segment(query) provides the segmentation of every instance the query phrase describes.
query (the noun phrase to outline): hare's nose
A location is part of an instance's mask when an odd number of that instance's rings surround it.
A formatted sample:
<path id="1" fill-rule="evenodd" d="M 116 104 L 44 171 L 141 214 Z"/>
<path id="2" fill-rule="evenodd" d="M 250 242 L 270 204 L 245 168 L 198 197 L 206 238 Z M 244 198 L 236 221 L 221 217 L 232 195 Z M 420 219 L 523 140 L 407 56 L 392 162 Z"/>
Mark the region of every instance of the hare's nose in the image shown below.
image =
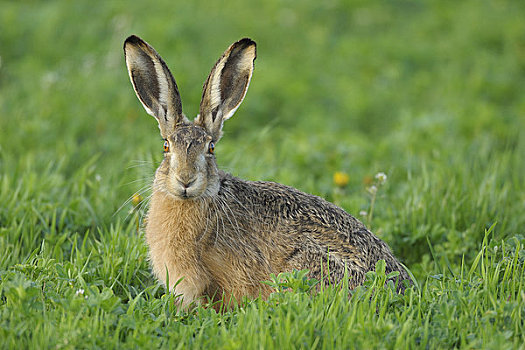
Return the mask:
<path id="1" fill-rule="evenodd" d="M 178 183 L 184 188 L 186 189 L 190 187 L 195 183 L 196 179 L 196 178 L 189 180 L 182 180 L 178 178 L 177 179 Z"/>

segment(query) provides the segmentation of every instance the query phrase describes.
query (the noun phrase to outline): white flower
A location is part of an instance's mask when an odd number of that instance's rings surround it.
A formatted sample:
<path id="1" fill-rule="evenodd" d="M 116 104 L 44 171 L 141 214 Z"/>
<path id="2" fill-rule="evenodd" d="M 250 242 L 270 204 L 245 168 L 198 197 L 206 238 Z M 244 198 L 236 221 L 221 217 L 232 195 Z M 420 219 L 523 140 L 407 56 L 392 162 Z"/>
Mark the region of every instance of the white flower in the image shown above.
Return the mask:
<path id="1" fill-rule="evenodd" d="M 373 186 L 368 187 L 367 191 L 371 194 L 374 195 L 377 193 L 377 187 L 375 185 L 371 185 Z"/>
<path id="2" fill-rule="evenodd" d="M 360 216 L 367 216 L 368 213 L 364 210 L 361 210 L 359 213 Z"/>
<path id="3" fill-rule="evenodd" d="M 98 182 L 100 182 L 102 178 L 101 175 L 97 174 L 95 176 L 95 180 Z"/>
<path id="4" fill-rule="evenodd" d="M 76 296 L 80 296 L 84 295 L 84 291 L 85 293 L 84 289 L 78 289 L 75 294 Z M 87 299 L 87 296 L 86 297 Z"/>
<path id="5" fill-rule="evenodd" d="M 380 172 L 376 174 L 375 177 L 381 185 L 385 183 L 387 179 L 387 175 L 383 172 Z"/>

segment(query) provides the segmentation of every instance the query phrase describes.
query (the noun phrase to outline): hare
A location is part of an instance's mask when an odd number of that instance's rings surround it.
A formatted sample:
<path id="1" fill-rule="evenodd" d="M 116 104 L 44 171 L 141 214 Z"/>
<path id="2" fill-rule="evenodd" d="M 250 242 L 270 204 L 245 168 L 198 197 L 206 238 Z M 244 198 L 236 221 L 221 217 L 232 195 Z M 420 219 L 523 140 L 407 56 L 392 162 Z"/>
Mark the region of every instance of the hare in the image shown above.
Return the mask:
<path id="1" fill-rule="evenodd" d="M 240 300 L 244 297 L 268 297 L 272 289 L 261 281 L 267 281 L 272 273 L 309 269 L 309 277 L 335 282 L 340 281 L 347 273 L 351 289 L 363 283 L 367 271 L 373 270 L 377 261 L 384 258 L 387 272 L 398 271 L 397 282 L 399 291 L 404 291 L 401 280 L 409 280 L 408 274 L 385 243 L 374 235 L 358 220 L 340 208 L 318 197 L 278 183 L 242 180 L 218 169 L 214 152 L 216 143 L 221 139 L 224 120 L 230 119 L 245 97 L 252 75 L 256 53 L 256 42 L 246 38 L 232 44 L 217 61 L 204 84 L 200 112 L 192 123 L 184 116 L 177 84 L 165 62 L 151 46 L 137 36 L 129 36 L 124 43 L 125 61 L 134 90 L 148 114 L 156 118 L 164 144 L 164 158 L 154 175 L 153 190 L 145 227 L 145 235 L 154 274 L 175 293 L 182 295 L 181 305 L 185 307 L 204 298 L 215 300 L 222 298 Z"/>

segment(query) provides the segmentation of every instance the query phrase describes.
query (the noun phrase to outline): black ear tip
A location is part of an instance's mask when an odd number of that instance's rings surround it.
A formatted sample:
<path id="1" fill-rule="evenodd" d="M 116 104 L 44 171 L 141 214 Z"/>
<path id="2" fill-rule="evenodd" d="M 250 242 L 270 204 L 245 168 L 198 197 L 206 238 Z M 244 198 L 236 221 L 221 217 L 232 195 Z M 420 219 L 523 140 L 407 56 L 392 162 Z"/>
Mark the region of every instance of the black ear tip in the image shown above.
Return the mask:
<path id="1" fill-rule="evenodd" d="M 126 40 L 125 39 L 124 46 L 129 43 L 130 44 L 138 44 L 143 42 L 143 40 L 139 38 L 139 37 L 135 35 L 131 35 Z"/>
<path id="2" fill-rule="evenodd" d="M 243 38 L 237 42 L 237 44 L 244 48 L 251 46 L 256 46 L 256 42 L 249 38 Z"/>

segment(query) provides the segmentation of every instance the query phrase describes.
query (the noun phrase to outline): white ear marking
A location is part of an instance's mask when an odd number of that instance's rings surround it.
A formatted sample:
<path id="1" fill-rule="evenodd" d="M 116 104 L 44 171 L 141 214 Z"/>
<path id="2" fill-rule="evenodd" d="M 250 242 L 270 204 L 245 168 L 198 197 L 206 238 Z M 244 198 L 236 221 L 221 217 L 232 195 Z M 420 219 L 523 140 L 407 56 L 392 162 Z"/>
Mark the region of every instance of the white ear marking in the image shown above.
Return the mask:
<path id="1" fill-rule="evenodd" d="M 223 69 L 225 64 L 225 60 L 223 60 L 217 64 L 216 68 L 215 73 L 211 78 L 210 103 L 210 107 L 212 111 L 216 109 L 219 105 L 221 102 L 220 79 L 220 75 Z"/>
<path id="2" fill-rule="evenodd" d="M 178 90 L 175 80 L 172 75 L 167 66 L 158 53 L 148 44 L 138 37 L 132 35 L 125 40 L 124 47 L 125 57 L 129 75 L 135 92 L 147 113 L 153 116 L 157 119 L 161 132 L 161 136 L 165 138 L 172 133 L 177 124 L 188 122 L 182 113 L 182 107 Z"/>
<path id="3" fill-rule="evenodd" d="M 226 50 L 213 67 L 204 85 L 200 109 L 199 117 L 195 119 L 195 124 L 204 127 L 214 139 L 216 142 L 222 134 L 222 127 L 224 120 L 231 118 L 238 108 L 245 97 L 251 78 L 253 72 L 254 62 L 256 55 L 256 44 L 252 40 L 245 38 L 233 44 Z"/>

